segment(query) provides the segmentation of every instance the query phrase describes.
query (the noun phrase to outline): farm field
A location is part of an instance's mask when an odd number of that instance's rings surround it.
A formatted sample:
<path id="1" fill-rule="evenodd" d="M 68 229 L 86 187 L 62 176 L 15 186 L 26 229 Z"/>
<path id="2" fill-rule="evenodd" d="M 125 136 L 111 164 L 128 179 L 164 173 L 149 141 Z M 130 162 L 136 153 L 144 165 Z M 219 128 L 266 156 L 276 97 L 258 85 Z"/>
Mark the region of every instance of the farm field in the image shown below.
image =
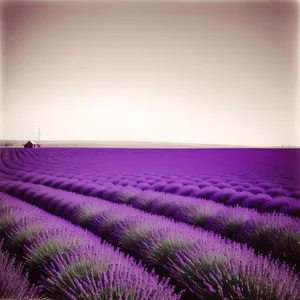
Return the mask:
<path id="1" fill-rule="evenodd" d="M 300 300 L 300 149 L 217 149 L 149 149 L 97 148 L 43 148 L 37 149 L 1 148 L 0 156 L 0 262 L 3 267 L 0 271 L 0 299 L 102 299 L 147 300 L 192 299 Z"/>

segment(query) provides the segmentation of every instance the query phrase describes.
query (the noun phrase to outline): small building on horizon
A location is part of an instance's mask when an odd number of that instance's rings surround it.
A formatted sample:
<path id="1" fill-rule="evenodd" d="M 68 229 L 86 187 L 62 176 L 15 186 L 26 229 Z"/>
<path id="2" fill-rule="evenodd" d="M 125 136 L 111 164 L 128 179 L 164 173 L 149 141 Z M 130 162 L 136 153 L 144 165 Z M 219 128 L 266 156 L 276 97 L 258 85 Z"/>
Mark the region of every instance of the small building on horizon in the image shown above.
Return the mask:
<path id="1" fill-rule="evenodd" d="M 42 145 L 35 143 L 37 142 L 31 141 L 29 140 L 28 142 L 24 144 L 24 148 L 40 148 L 41 146 Z"/>

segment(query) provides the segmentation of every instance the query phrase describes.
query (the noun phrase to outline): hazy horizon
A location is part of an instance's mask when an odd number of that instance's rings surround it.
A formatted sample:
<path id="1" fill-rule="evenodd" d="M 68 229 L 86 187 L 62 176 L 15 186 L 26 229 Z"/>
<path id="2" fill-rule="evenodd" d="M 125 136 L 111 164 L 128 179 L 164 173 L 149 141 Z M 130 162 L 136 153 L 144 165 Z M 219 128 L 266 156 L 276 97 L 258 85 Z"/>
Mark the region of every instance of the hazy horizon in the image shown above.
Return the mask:
<path id="1" fill-rule="evenodd" d="M 106 141 L 87 140 L 83 141 L 77 140 L 68 140 L 62 141 L 56 140 L 31 140 L 43 146 L 58 147 L 97 147 L 101 148 L 105 147 L 128 148 L 148 148 L 146 147 L 155 148 L 299 148 L 299 146 L 293 145 L 283 145 L 261 146 L 222 144 L 210 144 L 188 143 L 165 142 L 163 141 Z M 0 146 L 22 146 L 29 140 L 0 140 Z"/>
<path id="2" fill-rule="evenodd" d="M 299 62 L 298 58 L 299 42 L 299 7 L 293 2 L 277 3 L 266 2 L 256 3 L 110 3 L 14 3 L 6 3 L 3 11 L 2 68 L 2 100 L 0 104 L 0 139 L 23 140 L 38 140 L 38 130 L 40 126 L 42 140 L 109 141 L 151 141 L 165 143 L 261 146 L 300 145 Z"/>

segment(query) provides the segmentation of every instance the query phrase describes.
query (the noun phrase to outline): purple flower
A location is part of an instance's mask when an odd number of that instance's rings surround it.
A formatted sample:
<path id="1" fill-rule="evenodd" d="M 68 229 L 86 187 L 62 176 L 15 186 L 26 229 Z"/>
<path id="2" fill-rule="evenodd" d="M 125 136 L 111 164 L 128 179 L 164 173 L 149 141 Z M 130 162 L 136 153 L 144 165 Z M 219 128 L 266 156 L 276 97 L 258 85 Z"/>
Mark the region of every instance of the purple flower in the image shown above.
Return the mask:
<path id="1" fill-rule="evenodd" d="M 212 187 L 207 187 L 200 189 L 199 194 L 198 198 L 199 197 L 202 198 L 209 199 L 211 198 L 214 193 L 215 195 L 215 193 L 220 191 L 220 189 L 216 187 L 210 186 Z"/>
<path id="2" fill-rule="evenodd" d="M 1 268 L 0 277 L 0 299 L 22 299 L 26 300 L 35 299 L 41 299 L 39 296 L 39 288 L 35 286 L 31 286 L 28 280 L 28 275 L 21 263 L 16 264 L 14 257 L 10 257 L 8 252 L 3 251 L 2 247 L 3 241 L 0 244 L 0 264 Z"/>
<path id="3" fill-rule="evenodd" d="M 163 190 L 162 191 L 167 193 L 171 193 L 174 194 L 181 190 L 183 187 L 183 185 L 179 183 L 172 183 L 167 185 L 163 188 Z"/>
<path id="4" fill-rule="evenodd" d="M 273 197 L 280 196 L 287 196 L 288 194 L 289 193 L 285 190 L 280 188 L 269 188 L 271 189 L 267 189 L 266 192 L 269 195 Z"/>
<path id="5" fill-rule="evenodd" d="M 233 197 L 236 193 L 236 191 L 232 189 L 224 189 L 220 191 L 213 194 L 211 198 L 215 201 L 221 203 L 227 203 L 228 200 Z"/>
<path id="6" fill-rule="evenodd" d="M 236 248 L 229 247 L 216 243 L 205 242 L 198 243 L 196 247 L 177 252 L 176 258 L 171 257 L 166 266 L 172 277 L 175 277 L 193 293 L 201 299 L 268 299 L 299 299 L 300 295 L 300 286 L 299 277 L 291 272 L 285 265 L 279 265 L 268 260 L 261 256 L 257 256 L 237 245 Z"/>
<path id="7" fill-rule="evenodd" d="M 272 201 L 272 199 L 269 195 L 263 194 L 255 194 L 257 195 L 253 195 L 243 201 L 241 205 L 245 207 L 251 208 L 255 208 L 259 210 L 263 209 L 262 208 L 267 202 Z"/>

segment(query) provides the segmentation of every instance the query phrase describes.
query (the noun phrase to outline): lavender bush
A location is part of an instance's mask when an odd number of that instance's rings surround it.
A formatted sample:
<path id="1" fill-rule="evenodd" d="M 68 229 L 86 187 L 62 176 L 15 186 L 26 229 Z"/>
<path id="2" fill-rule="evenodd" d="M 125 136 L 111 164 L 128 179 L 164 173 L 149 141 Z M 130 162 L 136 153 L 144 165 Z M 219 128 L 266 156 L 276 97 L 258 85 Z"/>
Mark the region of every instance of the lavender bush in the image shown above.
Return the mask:
<path id="1" fill-rule="evenodd" d="M 2 249 L 3 239 L 0 243 L 0 264 L 1 268 L 0 275 L 0 299 L 21 300 L 25 300 L 42 299 L 39 295 L 39 288 L 36 286 L 31 286 L 28 280 L 28 273 L 24 270 L 24 266 L 20 263 L 16 263 L 15 258 L 10 256 L 8 252 Z"/>

